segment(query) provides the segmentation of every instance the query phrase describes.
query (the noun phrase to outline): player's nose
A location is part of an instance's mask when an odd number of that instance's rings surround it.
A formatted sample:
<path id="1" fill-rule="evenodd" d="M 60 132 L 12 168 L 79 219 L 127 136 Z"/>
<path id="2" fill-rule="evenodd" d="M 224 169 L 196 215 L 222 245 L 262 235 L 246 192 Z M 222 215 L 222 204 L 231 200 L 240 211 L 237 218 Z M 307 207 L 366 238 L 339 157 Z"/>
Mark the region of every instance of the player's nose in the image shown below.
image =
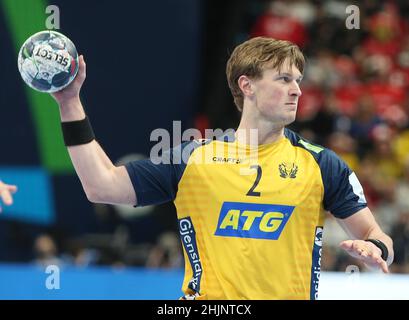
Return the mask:
<path id="1" fill-rule="evenodd" d="M 295 96 L 300 97 L 302 94 L 299 84 L 295 81 L 294 80 L 289 90 L 289 95 L 291 96 Z"/>

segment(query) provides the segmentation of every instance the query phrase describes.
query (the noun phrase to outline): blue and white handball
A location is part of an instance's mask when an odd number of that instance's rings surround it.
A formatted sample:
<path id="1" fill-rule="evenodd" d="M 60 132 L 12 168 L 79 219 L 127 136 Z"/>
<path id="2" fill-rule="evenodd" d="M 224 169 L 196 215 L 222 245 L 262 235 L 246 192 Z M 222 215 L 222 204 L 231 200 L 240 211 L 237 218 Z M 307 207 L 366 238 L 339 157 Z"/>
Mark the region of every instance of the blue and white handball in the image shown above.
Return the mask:
<path id="1" fill-rule="evenodd" d="M 62 34 L 55 31 L 47 30 L 36 33 L 26 40 L 19 51 L 18 60 L 18 69 L 24 81 L 32 88 L 38 91 L 50 93 L 60 91 L 71 83 L 77 74 L 79 66 L 79 59 L 77 51 L 71 40 Z"/>

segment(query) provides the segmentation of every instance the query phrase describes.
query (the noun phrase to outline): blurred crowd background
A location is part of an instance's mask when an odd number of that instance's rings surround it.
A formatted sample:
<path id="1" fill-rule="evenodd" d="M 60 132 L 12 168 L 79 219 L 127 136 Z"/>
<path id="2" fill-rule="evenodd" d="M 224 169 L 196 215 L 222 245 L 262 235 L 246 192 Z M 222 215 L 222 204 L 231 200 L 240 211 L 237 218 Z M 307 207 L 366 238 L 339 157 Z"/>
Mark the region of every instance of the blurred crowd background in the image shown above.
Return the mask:
<path id="1" fill-rule="evenodd" d="M 382 228 L 394 239 L 395 262 L 390 270 L 399 273 L 409 273 L 409 1 L 374 1 L 366 0 L 357 2 L 292 0 L 280 1 L 201 1 L 195 9 L 200 38 L 196 53 L 198 69 L 196 78 L 198 89 L 192 89 L 193 98 L 184 101 L 191 109 L 183 125 L 187 127 L 192 126 L 202 131 L 207 128 L 236 128 L 240 116 L 234 106 L 225 77 L 225 65 L 230 53 L 237 44 L 251 37 L 264 36 L 293 41 L 300 46 L 307 58 L 297 121 L 289 127 L 314 142 L 330 148 L 343 158 L 356 173 L 363 186 L 368 204 Z M 64 184 L 70 187 L 55 210 L 69 206 L 70 210 L 53 223 L 42 225 L 12 219 L 13 207 L 8 209 L 10 214 L 0 220 L 0 262 L 24 262 L 45 265 L 51 263 L 75 265 L 83 267 L 91 265 L 109 265 L 120 268 L 131 266 L 174 269 L 183 267 L 183 257 L 176 227 L 176 214 L 172 203 L 144 208 L 127 208 L 119 206 L 86 204 L 78 207 L 71 203 L 87 201 L 75 176 L 71 171 Z M 361 265 L 338 249 L 339 242 L 348 238 L 329 213 L 324 231 L 323 271 L 344 271 L 348 265 Z M 110 122 L 98 121 L 99 113 L 115 113 L 115 108 L 96 108 L 89 110 L 101 142 L 109 154 L 112 143 L 130 144 L 125 139 L 113 141 L 110 130 L 120 124 L 103 127 Z M 346 6 L 356 4 L 360 11 L 359 29 L 348 29 L 345 24 L 347 16 Z M 135 152 L 148 155 L 146 147 L 132 149 L 132 145 L 116 154 L 116 158 L 126 153 Z M 14 165 L 13 160 L 1 160 L 8 150 L 2 149 L 0 157 L 0 165 Z M 167 46 L 159 55 L 164 60 L 169 51 L 178 50 Z M 167 115 L 168 121 L 180 120 L 180 116 Z M 85 95 L 84 99 L 90 106 L 94 101 Z M 1 136 L 8 135 L 0 126 Z M 143 119 L 145 111 L 140 111 L 139 118 Z M 160 81 L 170 75 L 161 74 Z M 79 32 L 67 27 L 74 35 Z M 149 53 L 149 46 L 141 47 Z M 150 139 L 143 135 L 137 139 Z M 184 65 L 184 58 L 177 62 Z M 90 50 L 84 42 L 84 50 Z M 96 13 L 99 7 L 95 2 Z"/>

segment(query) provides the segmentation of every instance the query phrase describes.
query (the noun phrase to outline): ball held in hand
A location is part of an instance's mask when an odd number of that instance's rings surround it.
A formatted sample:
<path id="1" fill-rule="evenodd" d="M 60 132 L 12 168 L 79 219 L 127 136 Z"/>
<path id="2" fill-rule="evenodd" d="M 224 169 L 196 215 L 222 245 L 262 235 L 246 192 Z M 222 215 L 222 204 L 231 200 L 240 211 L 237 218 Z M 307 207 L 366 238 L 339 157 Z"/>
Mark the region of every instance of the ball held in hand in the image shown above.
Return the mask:
<path id="1" fill-rule="evenodd" d="M 72 41 L 64 35 L 58 32 L 49 30 L 45 30 L 37 33 L 28 38 L 24 43 L 21 48 L 18 55 L 18 69 L 24 81 L 32 88 L 41 92 L 53 93 L 61 90 L 70 84 L 74 79 L 77 74 L 79 67 L 79 59 L 77 51 Z"/>

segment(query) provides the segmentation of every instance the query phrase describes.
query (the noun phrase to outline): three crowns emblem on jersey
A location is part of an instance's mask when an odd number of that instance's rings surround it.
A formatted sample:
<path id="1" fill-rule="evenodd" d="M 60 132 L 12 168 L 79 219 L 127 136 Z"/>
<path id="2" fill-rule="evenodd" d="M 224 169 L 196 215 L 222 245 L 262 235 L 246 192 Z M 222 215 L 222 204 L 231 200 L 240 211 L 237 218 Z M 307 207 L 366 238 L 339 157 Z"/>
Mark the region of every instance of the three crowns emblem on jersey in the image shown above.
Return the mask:
<path id="1" fill-rule="evenodd" d="M 288 178 L 292 178 L 292 179 L 296 178 L 296 177 L 298 170 L 298 166 L 294 163 L 282 163 L 277 167 L 279 168 L 280 176 L 281 177 L 285 179 Z"/>

